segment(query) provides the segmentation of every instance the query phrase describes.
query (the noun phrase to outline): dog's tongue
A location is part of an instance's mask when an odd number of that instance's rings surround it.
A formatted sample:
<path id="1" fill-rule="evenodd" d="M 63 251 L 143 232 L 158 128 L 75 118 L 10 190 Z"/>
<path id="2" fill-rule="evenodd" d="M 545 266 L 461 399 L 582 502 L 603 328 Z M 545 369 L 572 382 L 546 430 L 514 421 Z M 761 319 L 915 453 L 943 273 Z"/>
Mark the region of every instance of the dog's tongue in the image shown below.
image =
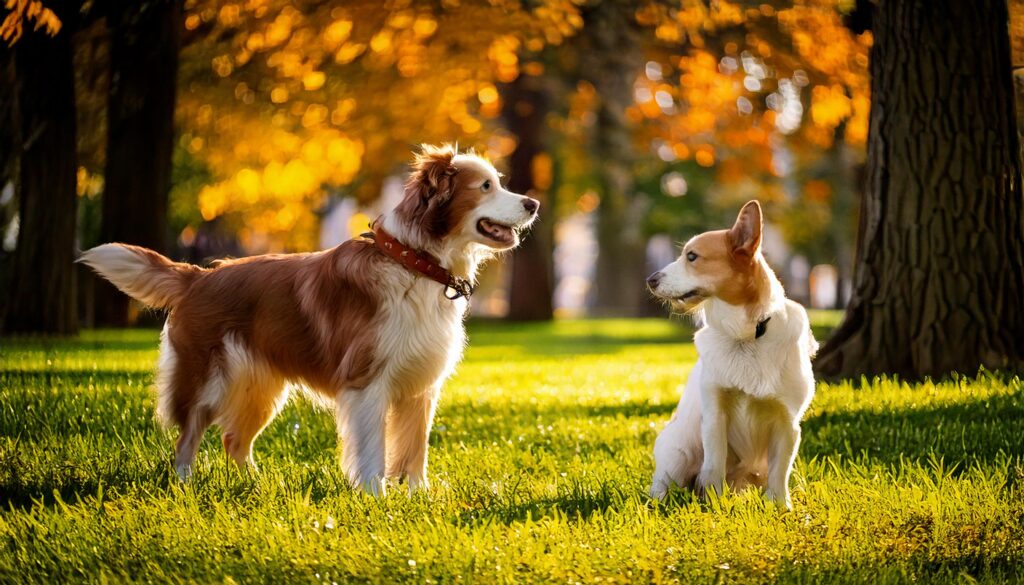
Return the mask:
<path id="1" fill-rule="evenodd" d="M 481 221 L 481 226 L 493 237 L 498 240 L 502 240 L 503 241 L 511 239 L 512 235 L 512 230 L 508 227 L 493 223 L 485 219 Z"/>

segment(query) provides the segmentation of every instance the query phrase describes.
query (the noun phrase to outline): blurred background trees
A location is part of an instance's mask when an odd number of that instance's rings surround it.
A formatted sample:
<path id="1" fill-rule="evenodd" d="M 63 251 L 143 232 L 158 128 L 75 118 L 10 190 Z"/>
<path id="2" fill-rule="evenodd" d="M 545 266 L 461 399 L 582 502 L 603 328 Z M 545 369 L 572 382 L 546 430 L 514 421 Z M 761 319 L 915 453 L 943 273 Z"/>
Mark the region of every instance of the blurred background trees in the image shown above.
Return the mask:
<path id="1" fill-rule="evenodd" d="M 879 7 L 865 0 L 510 0 L 466 1 L 99 0 L 83 3 L 19 0 L 9 3 L 0 33 L 9 45 L 0 56 L 0 70 L 20 91 L 0 98 L 5 131 L 0 146 L 0 207 L 4 240 L 0 277 L 11 284 L 6 321 L 8 330 L 71 331 L 77 313 L 85 324 L 124 324 L 138 317 L 119 295 L 90 282 L 72 295 L 71 250 L 109 240 L 136 242 L 197 263 L 216 256 L 317 249 L 343 242 L 396 202 L 409 152 L 422 142 L 458 142 L 498 161 L 512 188 L 543 200 L 542 219 L 521 249 L 483 274 L 473 313 L 526 320 L 578 315 L 639 315 L 653 312 L 642 277 L 675 255 L 675 243 L 701 230 L 726 224 L 742 202 L 759 197 L 769 214 L 765 250 L 793 297 L 817 307 L 844 307 L 852 293 L 863 302 L 868 248 L 861 249 L 862 269 L 854 264 L 862 191 L 878 199 L 878 163 L 866 168 L 872 98 L 868 56 L 875 44 Z M 932 64 L 922 60 L 915 112 L 941 102 Z M 1011 2 L 1012 56 L 1006 43 L 987 52 L 1018 63 L 1023 36 L 1018 1 Z M 988 37 L 1010 39 L 1002 0 L 982 14 Z M 965 60 L 961 83 L 991 83 Z M 908 326 L 898 344 L 918 342 L 924 329 Z M 959 26 L 965 39 L 977 42 L 980 31 Z M 1003 295 L 1021 294 L 1019 279 L 1007 284 Z M 992 80 L 1008 83 L 1009 69 L 992 72 Z M 987 170 L 1010 173 L 1019 185 L 1019 166 Z M 953 14 L 972 3 L 954 2 L 943 13 Z M 956 141 L 957 130 L 935 139 Z"/>

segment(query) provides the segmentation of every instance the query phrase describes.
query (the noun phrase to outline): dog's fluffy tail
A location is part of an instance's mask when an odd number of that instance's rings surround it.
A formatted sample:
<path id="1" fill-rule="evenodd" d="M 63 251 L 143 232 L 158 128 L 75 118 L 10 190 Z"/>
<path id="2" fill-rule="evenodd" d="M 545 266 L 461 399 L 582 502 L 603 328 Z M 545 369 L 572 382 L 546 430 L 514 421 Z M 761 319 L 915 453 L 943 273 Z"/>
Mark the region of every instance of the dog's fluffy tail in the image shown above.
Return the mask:
<path id="1" fill-rule="evenodd" d="M 204 270 L 194 265 L 174 262 L 151 250 L 141 247 L 124 244 L 103 244 L 82 253 L 76 261 L 85 264 L 126 294 L 152 308 L 170 309 L 177 305 L 193 281 Z"/>

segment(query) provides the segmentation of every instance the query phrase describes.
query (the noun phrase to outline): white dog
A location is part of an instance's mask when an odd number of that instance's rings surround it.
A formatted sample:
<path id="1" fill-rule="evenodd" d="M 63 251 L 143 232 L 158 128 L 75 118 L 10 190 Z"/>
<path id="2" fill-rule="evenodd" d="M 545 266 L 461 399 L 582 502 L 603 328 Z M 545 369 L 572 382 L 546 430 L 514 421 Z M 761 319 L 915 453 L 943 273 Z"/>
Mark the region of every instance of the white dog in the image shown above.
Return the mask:
<path id="1" fill-rule="evenodd" d="M 648 286 L 657 297 L 670 301 L 674 309 L 702 314 L 703 327 L 694 336 L 700 357 L 691 374 L 674 416 L 656 440 L 654 451 L 656 467 L 651 488 L 652 498 L 663 499 L 671 484 L 694 488 L 700 495 L 711 489 L 720 494 L 726 482 L 735 492 L 753 484 L 765 489 L 765 496 L 780 506 L 791 509 L 788 482 L 800 440 L 800 421 L 814 394 L 814 383 L 810 360 L 817 349 L 804 308 L 785 298 L 783 288 L 761 255 L 762 214 L 757 200 L 746 203 L 732 228 L 700 234 L 686 243 L 679 259 L 649 277 Z"/>
<path id="2" fill-rule="evenodd" d="M 211 269 L 173 262 L 151 250 L 119 244 L 105 244 L 85 252 L 80 259 L 127 294 L 149 306 L 171 310 L 162 337 L 157 383 L 160 418 L 182 429 L 176 445 L 175 469 L 186 479 L 204 433 L 212 423 L 220 426 L 225 450 L 239 466 L 254 467 L 253 442 L 283 406 L 288 395 L 285 383 L 296 382 L 336 405 L 339 432 L 344 446 L 342 465 L 351 484 L 379 496 L 385 492 L 385 478 L 408 478 L 410 489 L 426 488 L 428 436 L 441 387 L 460 359 L 465 342 L 463 319 L 480 263 L 519 244 L 519 233 L 536 219 L 539 201 L 504 190 L 493 165 L 478 156 L 427 146 L 417 158 L 401 204 L 377 221 L 372 233 L 321 253 L 268 255 L 223 262 Z"/>

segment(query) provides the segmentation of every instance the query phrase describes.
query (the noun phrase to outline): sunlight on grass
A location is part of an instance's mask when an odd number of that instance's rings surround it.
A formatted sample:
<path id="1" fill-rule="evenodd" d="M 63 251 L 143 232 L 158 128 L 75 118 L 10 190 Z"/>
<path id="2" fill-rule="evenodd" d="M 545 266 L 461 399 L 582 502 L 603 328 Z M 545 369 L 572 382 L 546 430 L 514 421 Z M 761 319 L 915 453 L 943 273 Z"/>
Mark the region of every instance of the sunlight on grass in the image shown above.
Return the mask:
<path id="1" fill-rule="evenodd" d="M 659 506 L 646 498 L 654 437 L 671 415 L 681 385 L 696 359 L 687 323 L 659 319 L 557 322 L 550 324 L 471 323 L 467 356 L 445 391 L 431 439 L 431 491 L 408 498 L 399 485 L 381 502 L 350 491 L 338 470 L 333 419 L 301 400 L 293 401 L 256 443 L 261 472 L 253 478 L 229 467 L 214 432 L 203 443 L 193 482 L 182 488 L 170 468 L 172 436 L 153 422 L 152 376 L 157 331 L 91 331 L 74 340 L 4 339 L 0 348 L 0 582 L 129 579 L 265 582 L 399 581 L 714 582 L 1002 582 L 1022 579 L 1024 504 L 1021 497 L 1024 397 L 1020 379 L 999 375 L 913 385 L 887 380 L 821 386 L 804 424 L 804 441 L 793 481 L 794 512 L 778 513 L 750 491 L 701 505 L 681 491 Z M 811 317 L 822 327 L 836 326 L 836 314 L 818 313 Z"/>

